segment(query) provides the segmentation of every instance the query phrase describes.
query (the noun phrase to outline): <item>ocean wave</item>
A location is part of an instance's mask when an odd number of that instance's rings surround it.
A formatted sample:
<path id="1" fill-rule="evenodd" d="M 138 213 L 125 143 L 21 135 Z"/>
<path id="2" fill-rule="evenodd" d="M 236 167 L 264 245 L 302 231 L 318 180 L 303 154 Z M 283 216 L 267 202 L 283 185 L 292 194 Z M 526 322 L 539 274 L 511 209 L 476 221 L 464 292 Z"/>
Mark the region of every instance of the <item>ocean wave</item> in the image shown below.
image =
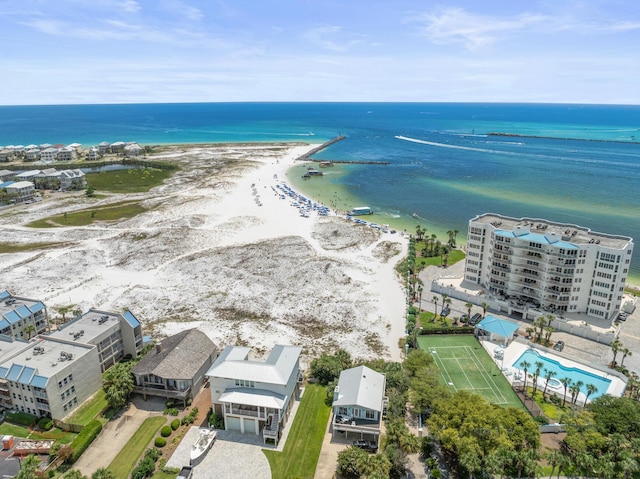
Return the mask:
<path id="1" fill-rule="evenodd" d="M 628 168 L 639 168 L 640 165 L 631 163 L 596 159 L 568 157 L 553 155 L 548 155 L 523 152 L 517 152 L 482 148 L 434 142 L 407 137 L 395 134 L 394 138 L 415 143 L 444 148 L 471 151 L 476 152 L 520 157 L 524 156 L 532 158 L 560 160 L 564 161 L 577 163 L 600 164 L 614 166 L 622 166 Z"/>

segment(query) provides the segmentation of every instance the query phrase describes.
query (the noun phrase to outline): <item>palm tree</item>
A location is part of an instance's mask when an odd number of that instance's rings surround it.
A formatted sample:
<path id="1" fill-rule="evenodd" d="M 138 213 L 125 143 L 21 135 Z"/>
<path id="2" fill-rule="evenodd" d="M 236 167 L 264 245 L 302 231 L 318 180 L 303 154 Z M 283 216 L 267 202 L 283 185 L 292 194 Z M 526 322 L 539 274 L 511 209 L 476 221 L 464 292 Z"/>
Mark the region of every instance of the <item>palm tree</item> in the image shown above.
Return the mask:
<path id="1" fill-rule="evenodd" d="M 632 356 L 632 351 L 628 348 L 622 348 L 621 351 L 623 355 L 621 361 L 620 365 L 621 369 L 623 367 L 624 359 L 628 356 Z"/>
<path id="2" fill-rule="evenodd" d="M 94 479 L 114 479 L 113 473 L 107 469 L 103 467 L 98 469 L 92 474 L 91 478 Z"/>
<path id="3" fill-rule="evenodd" d="M 590 395 L 598 391 L 597 387 L 595 385 L 591 384 L 587 384 L 586 386 L 587 392 L 585 399 L 585 406 L 587 403 Z"/>
<path id="4" fill-rule="evenodd" d="M 533 376 L 533 392 L 532 396 L 535 396 L 537 389 L 537 384 L 540 373 L 544 365 L 545 364 L 541 361 L 536 361 L 535 363 L 536 369 Z"/>
<path id="5" fill-rule="evenodd" d="M 32 335 L 32 334 L 36 332 L 36 329 L 34 325 L 32 324 L 27 324 L 23 329 L 23 333 L 29 334 L 28 335 L 28 340 L 30 340 Z"/>
<path id="6" fill-rule="evenodd" d="M 432 234 L 429 241 L 431 245 L 431 253 L 433 253 L 434 246 L 437 236 L 436 234 Z"/>
<path id="7" fill-rule="evenodd" d="M 524 386 L 523 391 L 526 391 L 527 381 L 527 376 L 528 370 L 531 366 L 530 362 L 524 361 L 523 361 L 519 363 L 519 367 L 523 369 L 524 373 Z"/>
<path id="8" fill-rule="evenodd" d="M 562 405 L 564 408 L 566 401 L 567 391 L 568 387 L 572 384 L 572 380 L 568 377 L 564 377 L 559 379 L 559 381 L 563 384 L 564 388 L 563 404 Z"/>
<path id="9" fill-rule="evenodd" d="M 433 296 L 432 301 L 432 302 L 434 305 L 434 321 L 437 316 L 438 315 L 437 310 L 439 299 L 437 296 Z"/>
<path id="10" fill-rule="evenodd" d="M 64 324 L 66 321 L 66 314 L 71 313 L 75 306 L 71 304 L 67 305 L 64 305 L 53 308 L 62 316 L 62 323 Z"/>
<path id="11" fill-rule="evenodd" d="M 418 287 L 418 293 L 419 297 L 418 306 L 418 313 L 421 313 L 421 306 L 423 290 L 424 290 L 422 283 L 421 281 Z"/>
<path id="12" fill-rule="evenodd" d="M 549 479 L 551 479 L 554 471 L 556 467 L 560 465 L 561 459 L 563 455 L 562 451 L 555 449 L 547 448 L 543 456 L 544 458 L 551 467 L 552 468 L 550 474 Z"/>
<path id="13" fill-rule="evenodd" d="M 480 305 L 483 311 L 483 320 L 486 315 L 486 312 L 489 307 L 488 303 L 484 302 L 482 302 L 481 305 Z"/>
<path id="14" fill-rule="evenodd" d="M 612 342 L 610 346 L 613 353 L 613 359 L 611 364 L 612 368 L 616 366 L 616 358 L 617 354 L 620 350 L 622 347 L 622 343 L 617 339 Z"/>
<path id="15" fill-rule="evenodd" d="M 471 312 L 473 305 L 471 302 L 467 302 L 466 304 L 465 302 L 465 307 L 467 310 L 467 314 L 470 319 L 471 315 Z"/>
<path id="16" fill-rule="evenodd" d="M 442 303 L 442 308 L 446 307 L 445 306 L 445 304 L 448 298 L 448 295 L 446 293 L 442 293 L 441 295 Z"/>
<path id="17" fill-rule="evenodd" d="M 546 392 L 548 385 L 548 384 L 551 378 L 556 375 L 556 372 L 554 371 L 545 369 L 545 384 L 543 392 L 543 398 L 546 394 Z"/>
<path id="18" fill-rule="evenodd" d="M 578 381 L 575 383 L 570 387 L 572 399 L 572 404 L 576 404 L 580 391 L 581 387 L 585 384 L 581 381 Z"/>
<path id="19" fill-rule="evenodd" d="M 457 246 L 456 245 L 456 241 L 457 235 L 459 232 L 459 230 L 455 229 L 453 231 L 454 242 L 453 240 L 453 247 Z"/>

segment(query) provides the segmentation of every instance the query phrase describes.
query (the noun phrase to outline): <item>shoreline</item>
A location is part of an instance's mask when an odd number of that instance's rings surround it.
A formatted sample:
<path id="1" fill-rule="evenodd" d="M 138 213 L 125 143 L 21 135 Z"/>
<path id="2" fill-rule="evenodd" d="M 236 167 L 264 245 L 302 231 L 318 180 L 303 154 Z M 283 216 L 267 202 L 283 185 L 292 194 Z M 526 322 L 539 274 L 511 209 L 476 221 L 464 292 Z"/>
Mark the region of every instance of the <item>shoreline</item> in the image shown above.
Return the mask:
<path id="1" fill-rule="evenodd" d="M 88 200 L 80 195 L 64 197 L 60 202 L 45 201 L 0 219 L 5 241 L 40 242 L 45 240 L 65 243 L 58 249 L 0 255 L 5 287 L 15 294 L 42 298 L 54 317 L 56 307 L 72 303 L 86 310 L 92 307 L 116 311 L 128 306 L 143 322 L 146 334 L 168 335 L 197 325 L 220 347 L 229 344 L 249 344 L 258 355 L 283 342 L 303 346 L 305 360 L 341 346 L 357 358 L 385 357 L 399 362 L 401 355 L 397 341 L 404 336 L 405 292 L 393 266 L 406 254 L 407 241 L 397 235 L 384 235 L 334 216 L 305 218 L 273 189 L 300 155 L 317 145 L 288 145 L 284 148 L 229 145 L 209 147 L 194 145 L 182 153 L 180 145 L 149 158 L 177 162 L 181 168 L 162 185 L 145 194 L 111 195 L 94 203 L 106 204 L 126 197 L 143 201 L 150 209 L 135 218 L 111 224 L 33 230 L 20 225 L 36 218 L 87 207 Z"/>

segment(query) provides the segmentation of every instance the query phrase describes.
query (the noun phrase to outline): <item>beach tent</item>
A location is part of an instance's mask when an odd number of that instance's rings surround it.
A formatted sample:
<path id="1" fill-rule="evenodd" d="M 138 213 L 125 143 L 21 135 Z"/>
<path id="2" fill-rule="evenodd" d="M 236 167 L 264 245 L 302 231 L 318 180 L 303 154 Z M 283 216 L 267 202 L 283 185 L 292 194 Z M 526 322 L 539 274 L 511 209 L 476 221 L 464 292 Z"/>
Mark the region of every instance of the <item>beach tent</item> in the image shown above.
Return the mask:
<path id="1" fill-rule="evenodd" d="M 519 324 L 511 321 L 500 319 L 490 315 L 487 315 L 483 320 L 476 325 L 476 333 L 483 332 L 485 337 L 487 336 L 490 341 L 508 345 L 512 338 L 514 333 L 519 329 Z"/>

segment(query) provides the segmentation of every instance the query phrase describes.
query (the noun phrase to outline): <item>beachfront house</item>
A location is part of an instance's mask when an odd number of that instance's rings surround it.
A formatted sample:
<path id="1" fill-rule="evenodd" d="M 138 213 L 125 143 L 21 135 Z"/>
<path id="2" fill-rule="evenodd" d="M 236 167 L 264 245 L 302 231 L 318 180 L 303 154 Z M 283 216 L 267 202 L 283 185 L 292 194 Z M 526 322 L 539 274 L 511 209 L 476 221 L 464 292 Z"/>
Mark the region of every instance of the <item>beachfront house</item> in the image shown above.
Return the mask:
<path id="1" fill-rule="evenodd" d="M 13 180 L 14 180 L 16 173 L 15 171 L 5 170 L 0 170 L 0 183 L 7 182 Z"/>
<path id="2" fill-rule="evenodd" d="M 33 182 L 29 181 L 18 181 L 11 183 L 5 185 L 4 188 L 9 196 L 14 199 L 16 203 L 32 200 L 34 196 L 35 192 L 35 186 Z"/>
<path id="3" fill-rule="evenodd" d="M 53 162 L 57 160 L 58 150 L 58 148 L 51 147 L 47 147 L 41 151 L 40 157 L 42 162 L 47 163 Z"/>
<path id="4" fill-rule="evenodd" d="M 43 333 L 47 331 L 49 327 L 48 315 L 46 307 L 42 301 L 13 295 L 5 290 L 0 293 L 0 335 L 4 335 L 19 339 L 29 339 L 37 334 Z"/>
<path id="5" fill-rule="evenodd" d="M 72 170 L 66 170 L 60 171 L 59 180 L 59 187 L 63 190 L 75 190 L 82 189 L 86 187 L 86 179 L 85 174 L 82 170 L 78 169 L 74 169 Z"/>
<path id="6" fill-rule="evenodd" d="M 88 160 L 97 160 L 101 157 L 101 153 L 97 147 L 91 147 L 88 152 L 86 158 Z"/>
<path id="7" fill-rule="evenodd" d="M 76 149 L 69 146 L 61 148 L 58 150 L 57 159 L 60 161 L 70 161 L 75 160 L 77 155 L 76 150 Z"/>
<path id="8" fill-rule="evenodd" d="M 337 386 L 335 387 L 332 407 L 333 417 L 332 427 L 333 435 L 337 433 L 344 434 L 347 439 L 350 433 L 355 438 L 377 442 L 380 435 L 382 418 L 389 398 L 385 396 L 386 376 L 365 366 L 360 366 L 355 368 L 348 369 L 341 372 Z"/>
<path id="9" fill-rule="evenodd" d="M 9 162 L 14 160 L 15 156 L 13 150 L 6 148 L 2 148 L 4 149 L 0 149 L 0 162 Z"/>
<path id="10" fill-rule="evenodd" d="M 100 370 L 103 372 L 113 365 L 125 358 L 137 358 L 143 347 L 142 324 L 129 310 L 119 313 L 90 309 L 89 311 L 60 326 L 49 337 L 62 339 L 78 343 L 95 345 L 97 347 Z"/>
<path id="11" fill-rule="evenodd" d="M 143 150 L 137 143 L 130 143 L 126 145 L 125 144 L 124 150 L 125 156 L 130 157 L 136 157 L 141 155 Z"/>
<path id="12" fill-rule="evenodd" d="M 28 161 L 37 161 L 40 157 L 40 149 L 36 148 L 30 148 L 25 151 L 25 160 Z"/>
<path id="13" fill-rule="evenodd" d="M 277 444 L 283 427 L 287 424 L 292 407 L 299 391 L 300 368 L 299 359 L 302 348 L 288 345 L 276 345 L 264 361 L 249 360 L 250 348 L 237 346 L 227 346 L 207 373 L 210 381 L 211 397 L 214 412 L 218 415 L 224 417 L 225 429 L 256 435 L 262 434 L 264 442 L 271 439 Z"/>
<path id="14" fill-rule="evenodd" d="M 218 348 L 204 333 L 194 328 L 179 333 L 163 340 L 152 350 L 148 352 L 132 370 L 135 384 L 134 392 L 142 394 L 146 400 L 147 395 L 179 400 L 186 404 L 187 399 L 195 397 L 204 383 L 207 372 L 217 356 Z"/>

